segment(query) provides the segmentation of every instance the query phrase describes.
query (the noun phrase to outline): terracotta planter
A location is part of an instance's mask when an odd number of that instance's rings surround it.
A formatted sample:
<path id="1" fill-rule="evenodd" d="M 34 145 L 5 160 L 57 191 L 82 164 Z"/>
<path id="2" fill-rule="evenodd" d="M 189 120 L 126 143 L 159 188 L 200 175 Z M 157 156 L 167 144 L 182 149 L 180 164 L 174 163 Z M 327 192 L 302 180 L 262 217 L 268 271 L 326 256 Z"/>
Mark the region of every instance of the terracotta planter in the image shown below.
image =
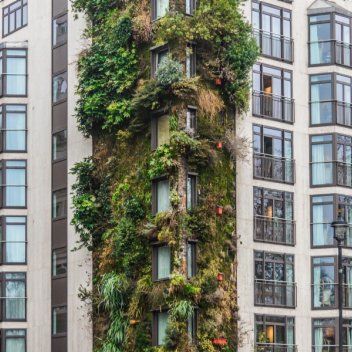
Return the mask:
<path id="1" fill-rule="evenodd" d="M 214 344 L 212 345 L 219 346 L 223 346 L 227 345 L 227 339 L 223 338 L 215 338 L 217 339 L 213 339 L 212 343 Z"/>

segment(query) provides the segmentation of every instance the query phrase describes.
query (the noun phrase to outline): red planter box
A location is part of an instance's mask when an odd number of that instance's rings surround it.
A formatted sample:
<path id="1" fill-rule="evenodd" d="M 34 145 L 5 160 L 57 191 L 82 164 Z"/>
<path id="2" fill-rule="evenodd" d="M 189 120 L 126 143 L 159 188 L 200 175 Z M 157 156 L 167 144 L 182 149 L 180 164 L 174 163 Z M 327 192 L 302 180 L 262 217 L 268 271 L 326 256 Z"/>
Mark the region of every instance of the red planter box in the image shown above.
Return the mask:
<path id="1" fill-rule="evenodd" d="M 212 345 L 219 346 L 223 346 L 227 345 L 227 339 L 223 338 L 215 338 L 217 339 L 213 339 L 212 343 L 214 344 Z"/>

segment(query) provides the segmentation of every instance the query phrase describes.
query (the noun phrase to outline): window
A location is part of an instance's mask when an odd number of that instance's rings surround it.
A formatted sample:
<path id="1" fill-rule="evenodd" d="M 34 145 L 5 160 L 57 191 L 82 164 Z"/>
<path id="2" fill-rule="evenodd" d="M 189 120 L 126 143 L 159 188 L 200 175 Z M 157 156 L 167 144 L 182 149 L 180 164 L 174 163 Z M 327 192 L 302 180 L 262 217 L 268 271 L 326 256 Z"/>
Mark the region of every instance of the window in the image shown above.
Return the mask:
<path id="1" fill-rule="evenodd" d="M 253 67 L 253 101 L 252 112 L 254 116 L 257 116 L 272 119 L 279 120 L 283 122 L 292 123 L 294 122 L 294 102 L 292 98 L 292 72 L 290 71 L 261 64 L 255 64 Z"/>
<path id="2" fill-rule="evenodd" d="M 188 44 L 186 50 L 186 77 L 189 78 L 194 77 L 196 74 L 196 46 L 193 44 Z"/>
<path id="3" fill-rule="evenodd" d="M 63 101 L 67 99 L 67 91 L 68 87 L 67 82 L 67 72 L 63 72 L 63 73 L 57 75 L 53 77 L 53 103 L 58 103 Z"/>
<path id="4" fill-rule="evenodd" d="M 166 311 L 158 311 L 153 313 L 153 345 L 156 346 L 163 345 L 166 335 L 166 329 L 167 329 L 169 313 Z"/>
<path id="5" fill-rule="evenodd" d="M 4 348 L 3 352 L 26 352 L 26 330 L 4 329 L 0 331 L 0 338 L 2 342 L 2 348 Z"/>
<path id="6" fill-rule="evenodd" d="M 196 0 L 185 0 L 186 6 L 186 14 L 189 15 L 193 15 L 196 9 Z"/>
<path id="7" fill-rule="evenodd" d="M 294 256 L 292 255 L 266 252 L 255 252 L 255 304 L 258 305 L 279 306 L 290 307 L 295 307 L 295 294 L 294 271 Z"/>
<path id="8" fill-rule="evenodd" d="M 1 218 L 0 232 L 1 250 L 0 256 L 1 256 L 0 262 L 4 264 L 22 264 L 26 263 L 26 217 L 16 216 L 6 216 Z"/>
<path id="9" fill-rule="evenodd" d="M 151 131 L 152 137 L 152 148 L 153 150 L 157 148 L 162 145 L 171 143 L 170 142 L 170 131 L 169 122 L 170 120 L 168 115 L 164 115 L 163 113 L 156 115 L 152 117 Z"/>
<path id="10" fill-rule="evenodd" d="M 310 101 L 311 108 L 310 112 L 311 116 L 311 125 L 334 124 L 339 124 L 351 127 L 352 126 L 351 115 L 351 105 L 352 95 L 351 91 L 352 79 L 351 77 L 334 74 L 323 74 L 319 75 L 312 75 L 310 78 L 310 89 L 311 103 Z"/>
<path id="11" fill-rule="evenodd" d="M 53 151 L 52 160 L 55 161 L 62 160 L 66 159 L 67 155 L 67 132 L 68 131 L 64 130 L 53 134 L 53 142 L 52 153 Z"/>
<path id="12" fill-rule="evenodd" d="M 153 181 L 152 186 L 152 208 L 153 214 L 156 214 L 160 212 L 167 211 L 169 210 L 171 206 L 169 197 L 170 193 L 170 188 L 168 179 L 164 178 L 160 178 Z"/>
<path id="13" fill-rule="evenodd" d="M 23 49 L 4 49 L 0 51 L 1 80 L 1 90 L 0 92 L 1 96 L 27 96 L 27 50 Z"/>
<path id="14" fill-rule="evenodd" d="M 3 37 L 4 37 L 14 32 L 27 25 L 28 21 L 28 9 L 27 0 L 18 0 L 7 6 L 3 10 Z"/>
<path id="15" fill-rule="evenodd" d="M 165 46 L 162 46 L 152 49 L 151 53 L 152 57 L 151 77 L 154 78 L 155 78 L 156 73 L 160 64 L 166 59 L 169 54 L 169 50 L 166 44 Z"/>
<path id="16" fill-rule="evenodd" d="M 282 244 L 295 245 L 295 225 L 293 219 L 293 193 L 269 189 L 254 187 L 254 239 L 260 241 Z"/>
<path id="17" fill-rule="evenodd" d="M 54 249 L 52 255 L 52 276 L 55 277 L 62 276 L 66 276 L 67 272 L 67 248 L 61 248 L 59 249 Z"/>
<path id="18" fill-rule="evenodd" d="M 352 137 L 334 134 L 329 134 L 325 135 L 317 135 L 311 136 L 311 182 L 313 186 L 336 185 L 348 187 L 352 187 Z"/>
<path id="19" fill-rule="evenodd" d="M 273 6 L 262 2 L 252 2 L 252 22 L 254 30 L 254 35 L 258 45 L 261 49 L 262 55 L 276 59 L 291 62 L 293 61 L 293 41 L 291 38 L 291 11 Z"/>
<path id="20" fill-rule="evenodd" d="M 313 288 L 312 292 L 313 296 L 313 308 L 331 308 L 335 307 L 337 301 L 336 286 L 336 282 L 335 257 L 313 257 Z"/>
<path id="21" fill-rule="evenodd" d="M 188 107 L 187 111 L 186 120 L 186 129 L 189 133 L 194 134 L 196 133 L 197 121 L 197 109 L 194 107 Z"/>
<path id="22" fill-rule="evenodd" d="M 53 209 L 52 213 L 53 219 L 59 218 L 66 217 L 67 213 L 67 191 L 66 189 L 62 189 L 53 192 Z"/>
<path id="23" fill-rule="evenodd" d="M 351 66 L 351 18 L 334 13 L 329 13 L 327 14 L 322 14 L 309 16 L 309 27 L 310 31 L 309 36 L 309 61 L 310 65 L 338 64 L 346 66 Z"/>
<path id="24" fill-rule="evenodd" d="M 280 349 L 287 351 L 295 351 L 295 322 L 293 317 L 277 316 L 259 315 L 255 315 L 255 325 L 256 347 L 266 349 L 267 347 L 270 352 L 275 345 Z M 261 342 L 264 340 L 266 341 L 265 343 Z"/>
<path id="25" fill-rule="evenodd" d="M 63 15 L 53 20 L 53 46 L 57 46 L 62 44 L 66 42 L 67 40 L 67 34 L 68 26 L 67 19 L 67 15 Z"/>
<path id="26" fill-rule="evenodd" d="M 26 105 L 20 105 L 8 104 L 0 106 L 0 112 L 1 116 L 0 120 L 1 126 L 1 147 L 4 152 L 12 151 L 21 152 L 26 151 L 26 143 L 27 145 L 26 136 Z"/>
<path id="27" fill-rule="evenodd" d="M 160 18 L 166 15 L 169 10 L 169 0 L 152 0 L 152 19 L 155 20 Z"/>
<path id="28" fill-rule="evenodd" d="M 196 275 L 197 267 L 197 249 L 196 242 L 190 241 L 187 244 L 187 275 L 189 278 L 192 277 Z"/>
<path id="29" fill-rule="evenodd" d="M 171 251 L 169 246 L 167 245 L 154 245 L 153 248 L 153 277 L 154 281 L 167 279 L 170 277 L 171 273 Z"/>
<path id="30" fill-rule="evenodd" d="M 194 344 L 196 343 L 197 335 L 197 311 L 195 308 L 192 313 L 189 317 L 187 322 L 187 326 L 188 336 L 190 340 L 191 343 Z"/>
<path id="31" fill-rule="evenodd" d="M 58 307 L 54 307 L 52 311 L 52 335 L 55 336 L 59 335 L 63 335 L 67 333 L 67 307 L 65 306 L 62 306 Z"/>
<path id="32" fill-rule="evenodd" d="M 26 161 L 18 160 L 3 160 L 0 164 L 0 184 L 2 184 L 2 207 L 26 207 Z"/>
<path id="33" fill-rule="evenodd" d="M 3 321 L 20 321 L 26 319 L 26 274 L 17 272 L 15 273 L 2 273 L 1 280 L 2 307 L 2 317 Z"/>
<path id="34" fill-rule="evenodd" d="M 197 176 L 194 174 L 188 174 L 187 181 L 187 209 L 190 210 L 196 206 L 197 204 Z"/>
<path id="35" fill-rule="evenodd" d="M 257 125 L 253 125 L 253 129 L 254 167 L 254 177 L 266 179 L 287 183 L 294 183 L 294 172 L 293 149 L 293 139 L 292 132 L 288 131 L 275 129 Z"/>
<path id="36" fill-rule="evenodd" d="M 333 346 L 337 346 L 337 339 L 335 327 L 338 324 L 334 318 L 326 318 L 324 319 L 313 319 L 313 351 L 316 352 L 329 350 Z"/>

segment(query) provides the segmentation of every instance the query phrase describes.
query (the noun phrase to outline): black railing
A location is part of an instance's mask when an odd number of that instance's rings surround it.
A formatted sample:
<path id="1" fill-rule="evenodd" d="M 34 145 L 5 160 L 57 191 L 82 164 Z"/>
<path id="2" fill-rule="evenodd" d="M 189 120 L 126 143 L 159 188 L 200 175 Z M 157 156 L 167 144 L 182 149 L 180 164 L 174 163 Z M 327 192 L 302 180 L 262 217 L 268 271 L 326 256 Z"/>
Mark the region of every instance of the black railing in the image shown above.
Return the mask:
<path id="1" fill-rule="evenodd" d="M 285 344 L 265 343 L 256 343 L 256 347 L 255 351 L 258 352 L 295 352 L 297 351 L 297 347 L 294 345 Z"/>
<path id="2" fill-rule="evenodd" d="M 281 281 L 265 280 L 255 280 L 255 304 L 258 305 L 270 306 L 285 307 L 294 308 L 296 305 L 296 284 L 288 282 Z"/>
<path id="3" fill-rule="evenodd" d="M 285 37 L 284 36 L 268 32 L 256 29 L 254 29 L 253 34 L 260 49 L 263 56 L 267 56 L 276 59 L 288 62 L 293 62 L 293 39 Z"/>
<path id="4" fill-rule="evenodd" d="M 253 91 L 252 96 L 252 111 L 253 115 L 277 120 L 284 122 L 293 123 L 294 121 L 294 100 L 290 98 L 283 97 L 256 91 Z"/>
<path id="5" fill-rule="evenodd" d="M 352 104 L 346 102 L 342 102 L 333 100 L 326 100 L 328 101 L 312 102 L 310 104 L 310 109 L 311 123 L 314 125 L 329 123 L 332 124 L 337 124 L 349 127 L 352 127 Z"/>
<path id="6" fill-rule="evenodd" d="M 254 240 L 259 241 L 279 244 L 288 245 L 295 245 L 295 222 L 291 220 L 270 217 L 260 216 L 254 216 Z"/>
<path id="7" fill-rule="evenodd" d="M 254 177 L 269 180 L 293 184 L 295 181 L 294 173 L 295 175 L 295 164 L 294 160 L 281 157 L 275 157 L 271 155 L 263 154 L 257 154 L 253 155 L 253 167 Z"/>

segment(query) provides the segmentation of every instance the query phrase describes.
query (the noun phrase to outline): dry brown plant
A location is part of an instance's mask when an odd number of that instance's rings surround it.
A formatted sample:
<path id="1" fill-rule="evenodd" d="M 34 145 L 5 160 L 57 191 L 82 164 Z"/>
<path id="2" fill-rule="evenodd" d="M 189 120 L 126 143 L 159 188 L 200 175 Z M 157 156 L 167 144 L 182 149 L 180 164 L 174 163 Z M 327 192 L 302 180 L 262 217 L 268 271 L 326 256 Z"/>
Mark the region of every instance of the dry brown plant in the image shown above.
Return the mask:
<path id="1" fill-rule="evenodd" d="M 209 89 L 202 89 L 202 88 L 198 90 L 198 100 L 199 112 L 208 117 L 213 121 L 214 121 L 219 114 L 225 107 L 224 101 L 222 99 L 218 94 L 218 93 L 213 90 Z"/>

